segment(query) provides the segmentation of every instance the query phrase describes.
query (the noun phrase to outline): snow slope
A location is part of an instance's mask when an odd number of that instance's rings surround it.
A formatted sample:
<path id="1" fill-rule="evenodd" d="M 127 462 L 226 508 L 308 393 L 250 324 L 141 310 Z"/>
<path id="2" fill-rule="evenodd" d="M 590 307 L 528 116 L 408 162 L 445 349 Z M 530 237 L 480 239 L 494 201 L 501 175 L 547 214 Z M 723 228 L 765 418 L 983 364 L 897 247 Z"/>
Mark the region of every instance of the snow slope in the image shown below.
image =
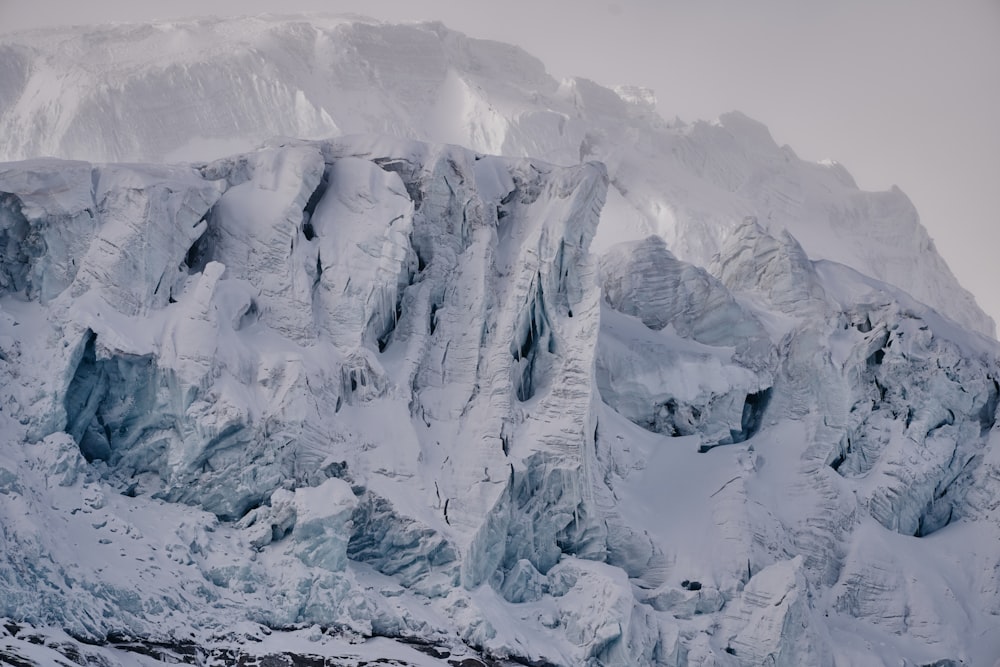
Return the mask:
<path id="1" fill-rule="evenodd" d="M 705 266 L 746 216 L 755 216 L 773 235 L 789 229 L 812 258 L 836 261 L 891 284 L 905 285 L 911 294 L 969 328 L 993 336 L 996 327 L 958 283 L 936 251 L 908 198 L 900 191 L 861 192 L 842 165 L 801 161 L 790 148 L 777 146 L 764 126 L 736 112 L 712 122 L 666 123 L 656 112 L 652 92 L 632 85 L 609 90 L 585 79 L 554 80 L 537 59 L 510 45 L 468 38 L 437 23 L 390 26 L 355 17 L 263 17 L 112 26 L 7 35 L 0 43 L 0 159 L 17 160 L 44 155 L 92 161 L 166 161 L 215 158 L 252 147 L 276 135 L 315 139 L 352 133 L 373 133 L 462 145 L 483 153 L 536 158 L 565 166 L 598 159 L 606 164 L 612 185 L 594 248 L 602 251 L 615 242 L 660 235 L 679 259 Z"/>
<path id="2" fill-rule="evenodd" d="M 828 260 L 812 260 L 797 239 L 747 218 L 735 227 L 712 262 L 700 267 L 677 258 L 658 235 L 612 247 L 600 258 L 589 252 L 612 184 L 600 162 L 561 167 L 533 159 L 492 157 L 453 146 L 367 135 L 317 142 L 284 140 L 250 153 L 190 166 L 97 165 L 48 159 L 0 165 L 0 522 L 0 616 L 10 619 L 0 650 L 43 664 L 54 654 L 99 652 L 109 664 L 144 664 L 126 645 L 196 664 L 235 662 L 239 650 L 431 662 L 401 644 L 343 644 L 383 636 L 424 642 L 444 656 L 572 665 L 925 664 L 940 660 L 986 665 L 999 654 L 1000 473 L 998 412 L 1000 345 L 949 320 L 895 287 Z"/>

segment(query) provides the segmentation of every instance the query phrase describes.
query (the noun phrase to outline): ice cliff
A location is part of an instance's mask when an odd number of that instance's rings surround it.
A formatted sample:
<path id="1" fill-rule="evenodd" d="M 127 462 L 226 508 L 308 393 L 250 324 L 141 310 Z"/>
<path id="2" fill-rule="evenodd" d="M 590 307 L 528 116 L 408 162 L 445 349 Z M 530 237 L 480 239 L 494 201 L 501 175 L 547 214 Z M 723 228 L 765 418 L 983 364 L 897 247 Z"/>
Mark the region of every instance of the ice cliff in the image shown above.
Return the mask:
<path id="1" fill-rule="evenodd" d="M 195 166 L 149 167 L 38 160 L 0 167 L 2 252 L 3 496 L 2 616 L 91 640 L 122 632 L 151 641 L 175 641 L 193 625 L 219 634 L 245 620 L 271 628 L 320 627 L 473 647 L 489 655 L 560 664 L 760 664 L 830 664 L 845 653 L 837 637 L 862 627 L 889 656 L 965 659 L 996 647 L 986 639 L 1000 558 L 980 550 L 997 536 L 994 440 L 1000 370 L 996 344 L 963 331 L 905 294 L 839 264 L 812 261 L 791 235 L 771 236 L 752 218 L 741 223 L 708 270 L 679 261 L 657 237 L 615 246 L 598 261 L 589 251 L 610 181 L 598 162 L 565 168 L 526 159 L 489 157 L 454 147 L 361 136 L 325 142 L 291 142 Z"/>
<path id="2" fill-rule="evenodd" d="M 230 157 L 165 166 L 38 159 L 0 164 L 0 660 L 111 665 L 295 663 L 361 664 L 380 658 L 415 664 L 693 665 L 988 664 L 1000 653 L 1000 426 L 1000 344 L 979 333 L 989 322 L 958 292 L 945 316 L 926 302 L 951 295 L 948 269 L 932 262 L 902 290 L 885 279 L 937 255 L 896 241 L 924 233 L 901 193 L 860 193 L 842 169 L 802 163 L 747 118 L 672 128 L 650 115 L 647 90 L 552 82 L 535 60 L 509 47 L 467 39 L 439 27 L 259 20 L 109 28 L 91 35 L 121 46 L 122 72 L 108 72 L 81 41 L 8 42 L 0 86 L 25 86 L 44 69 L 33 59 L 74 52 L 80 67 L 162 91 L 160 75 L 181 87 L 230 66 L 259 83 L 325 48 L 330 71 L 353 80 L 342 103 L 318 114 L 349 130 L 350 113 L 400 114 L 383 132 L 320 140 L 280 139 Z M 462 147 L 391 137 L 431 131 L 402 121 L 421 112 L 416 102 L 439 83 L 461 91 L 475 73 L 489 94 L 579 107 L 573 113 L 499 105 L 502 131 L 473 123 Z M 158 150 L 154 126 L 122 107 L 120 143 L 81 145 L 80 150 Z M 453 102 L 501 98 L 429 96 L 424 119 L 444 119 Z M 199 30 L 262 48 L 219 46 L 208 64 Z M 183 65 L 144 60 L 152 43 L 188 54 Z M 251 114 L 283 100 L 280 90 L 258 108 L 254 97 L 232 113 Z M 419 58 L 427 79 L 410 81 L 399 72 Z M 596 123 L 619 134 L 579 139 Z M 490 156 L 476 141 L 500 151 L 550 157 Z M 482 122 L 486 107 L 471 105 L 462 117 Z M 11 122 L 28 98 L 1 112 Z M 241 115 L 230 136 L 249 133 Z"/>

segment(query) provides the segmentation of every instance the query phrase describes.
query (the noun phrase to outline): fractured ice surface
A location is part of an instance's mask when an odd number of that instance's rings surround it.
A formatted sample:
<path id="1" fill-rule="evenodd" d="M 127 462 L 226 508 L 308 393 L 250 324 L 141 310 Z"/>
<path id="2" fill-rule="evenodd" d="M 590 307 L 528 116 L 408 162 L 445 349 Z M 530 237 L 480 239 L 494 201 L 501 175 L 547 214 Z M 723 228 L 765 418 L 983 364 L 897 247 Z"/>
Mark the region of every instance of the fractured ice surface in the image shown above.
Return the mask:
<path id="1" fill-rule="evenodd" d="M 753 314 L 737 302 L 722 283 L 705 270 L 675 259 L 657 236 L 643 241 L 619 244 L 602 256 L 602 288 L 608 308 L 603 315 L 596 372 L 602 398 L 619 412 L 641 426 L 670 436 L 699 434 L 707 444 L 731 443 L 749 438 L 757 429 L 757 412 L 765 407 L 776 364 L 775 349 L 766 331 Z M 644 326 L 638 327 L 616 313 L 637 317 Z"/>
<path id="2" fill-rule="evenodd" d="M 599 162 L 560 167 L 534 159 L 491 157 L 453 146 L 361 135 L 319 142 L 285 140 L 253 152 L 190 166 L 95 165 L 48 160 L 0 165 L 0 526 L 0 616 L 35 626 L 56 626 L 90 642 L 126 634 L 148 642 L 245 643 L 268 628 L 410 638 L 497 658 L 570 665 L 777 665 L 957 661 L 978 664 L 998 654 L 1000 462 L 997 453 L 1000 356 L 997 344 L 944 317 L 899 289 L 830 260 L 815 261 L 789 232 L 738 219 L 706 267 L 677 258 L 658 234 L 590 252 L 595 233 L 616 219 L 607 170 Z"/>

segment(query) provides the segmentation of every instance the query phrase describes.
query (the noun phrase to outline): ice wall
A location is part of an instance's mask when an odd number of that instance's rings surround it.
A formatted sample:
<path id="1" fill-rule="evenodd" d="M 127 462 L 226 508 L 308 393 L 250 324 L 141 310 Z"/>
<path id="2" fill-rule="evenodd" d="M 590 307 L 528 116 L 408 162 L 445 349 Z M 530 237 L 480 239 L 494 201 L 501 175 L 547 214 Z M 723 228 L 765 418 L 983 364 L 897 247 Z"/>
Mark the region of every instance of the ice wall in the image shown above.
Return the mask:
<path id="1" fill-rule="evenodd" d="M 561 167 L 535 160 L 491 157 L 456 147 L 365 135 L 320 142 L 285 140 L 253 152 L 191 166 L 94 165 L 50 160 L 0 166 L 0 524 L 0 616 L 35 626 L 56 626 L 89 641 L 193 642 L 198 651 L 271 631 L 320 627 L 340 637 L 405 637 L 491 657 L 560 665 L 835 664 L 875 653 L 883 660 L 976 662 L 995 652 L 999 475 L 996 451 L 1000 356 L 995 342 L 962 329 L 904 292 L 833 261 L 815 261 L 788 231 L 771 232 L 754 219 L 738 221 L 713 261 L 702 267 L 676 258 L 659 235 L 622 243 L 597 256 L 589 252 L 612 185 L 601 163 Z"/>
<path id="2" fill-rule="evenodd" d="M 510 652 L 511 634 L 489 629 L 497 620 L 481 589 L 515 603 L 553 589 L 545 577 L 562 562 L 557 598 L 574 591 L 574 559 L 603 557 L 603 527 L 593 500 L 593 360 L 599 324 L 598 289 L 588 251 L 608 181 L 600 164 L 561 168 L 531 161 L 484 157 L 461 149 L 365 137 L 319 144 L 295 143 L 190 168 L 93 167 L 53 161 L 20 165 L 5 172 L 6 304 L 31 315 L 34 334 L 5 359 L 10 369 L 31 354 L 46 360 L 9 387 L 12 439 L 43 440 L 27 448 L 42 458 L 74 441 L 58 465 L 72 469 L 69 499 L 99 488 L 149 513 L 162 504 L 239 544 L 232 552 L 201 532 L 175 564 L 152 555 L 185 526 L 173 520 L 139 541 L 137 577 L 163 567 L 190 582 L 175 566 L 197 562 L 210 597 L 238 616 L 275 626 L 342 621 L 367 632 L 409 633 L 427 629 L 419 615 L 386 610 L 383 596 L 367 596 L 359 580 L 377 573 L 414 595 L 451 607 L 456 595 L 468 601 L 446 615 L 459 619 L 465 641 L 487 651 Z M 98 568 L 9 576 L 2 613 L 31 623 L 57 623 L 87 637 L 126 627 L 145 636 L 157 635 L 152 624 L 198 605 L 188 592 L 135 585 L 135 605 L 110 603 L 117 608 L 101 622 L 94 590 L 113 585 Z M 584 632 L 528 654 L 573 662 L 608 652 L 627 662 L 635 650 L 652 653 L 660 634 L 647 628 L 628 635 L 636 648 Z M 63 563 L 62 534 L 47 543 L 25 527 L 10 538 L 5 565 L 15 573 L 39 554 Z M 62 604 L 23 605 L 17 592 L 45 584 L 57 589 L 78 576 L 89 583 Z M 614 613 L 630 618 L 634 608 L 626 589 Z M 620 575 L 595 569 L 586 576 L 610 586 Z"/>

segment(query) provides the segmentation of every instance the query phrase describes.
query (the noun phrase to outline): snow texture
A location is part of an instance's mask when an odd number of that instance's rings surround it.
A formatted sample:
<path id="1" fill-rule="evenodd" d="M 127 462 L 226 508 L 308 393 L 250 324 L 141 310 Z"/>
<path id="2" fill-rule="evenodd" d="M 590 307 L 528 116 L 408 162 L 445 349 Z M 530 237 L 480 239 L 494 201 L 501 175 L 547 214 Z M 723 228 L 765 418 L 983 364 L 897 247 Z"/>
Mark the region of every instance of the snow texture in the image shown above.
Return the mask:
<path id="1" fill-rule="evenodd" d="M 0 160 L 19 160 L 43 155 L 90 161 L 184 161 L 210 159 L 253 148 L 275 136 L 322 138 L 353 133 L 372 133 L 461 145 L 483 153 L 536 158 L 567 166 L 598 159 L 606 164 L 611 182 L 606 215 L 615 221 L 597 233 L 596 251 L 621 241 L 660 235 L 677 258 L 704 267 L 748 215 L 777 237 L 787 228 L 812 258 L 836 261 L 891 284 L 906 285 L 909 293 L 971 329 L 993 336 L 996 328 L 942 261 L 909 199 L 897 187 L 885 192 L 861 192 L 843 166 L 831 161 L 812 163 L 799 159 L 789 147 L 776 145 L 765 126 L 739 113 L 727 113 L 714 122 L 666 123 L 657 112 L 654 92 L 631 84 L 608 89 L 580 77 L 559 81 L 549 76 L 541 62 L 514 46 L 466 37 L 437 23 L 390 25 L 359 18 L 315 15 L 307 18 L 266 16 L 27 32 L 0 39 Z"/>
<path id="2" fill-rule="evenodd" d="M 322 112 L 349 131 L 350 108 L 400 114 L 388 133 L 273 141 L 257 150 L 188 165 L 95 164 L 46 158 L 0 165 L 0 619 L 0 660 L 146 665 L 161 659 L 207 664 L 313 655 L 356 665 L 378 657 L 416 665 L 478 659 L 556 665 L 685 665 L 990 664 L 1000 653 L 1000 426 L 1000 348 L 970 302 L 951 297 L 950 319 L 928 305 L 928 288 L 951 290 L 948 270 L 905 244 L 921 229 L 901 193 L 860 194 L 842 169 L 803 164 L 783 148 L 772 165 L 767 130 L 740 116 L 678 129 L 652 117 L 650 91 L 550 81 L 539 63 L 511 47 L 465 39 L 437 25 L 407 26 L 251 19 L 101 29 L 90 36 L 118 46 L 122 72 L 110 72 L 82 42 L 35 34 L 38 46 L 11 41 L 0 85 L 28 87 L 47 49 L 76 54 L 81 68 L 149 87 L 129 98 L 150 101 L 162 75 L 180 85 L 229 67 L 268 86 L 241 58 L 262 58 L 279 72 L 320 49 L 369 62 L 369 70 L 324 63 L 353 88 Z M 474 149 L 397 138 L 422 108 L 454 131 L 469 129 L 443 113 L 456 99 L 429 95 L 446 84 L 479 130 L 459 138 Z M 536 158 L 486 156 L 476 145 L 556 156 L 567 147 L 553 109 L 573 104 L 563 132 L 614 131 L 560 166 Z M 122 108 L 120 149 L 155 144 L 152 125 Z M 511 103 L 538 94 L 552 109 L 491 107 L 471 80 Z M 909 294 L 885 281 L 893 256 L 915 270 Z M 622 211 L 657 208 L 641 226 L 621 232 Z M 147 60 L 153 45 L 188 59 L 175 65 Z M 96 88 L 76 100 L 84 108 L 111 90 Z M 798 224 L 818 209 L 827 211 L 819 227 Z M 402 76 L 403 66 L 425 73 L 419 81 Z M 818 227 L 840 239 L 827 247 Z M 66 131 L 65 146 L 86 136 Z"/>

